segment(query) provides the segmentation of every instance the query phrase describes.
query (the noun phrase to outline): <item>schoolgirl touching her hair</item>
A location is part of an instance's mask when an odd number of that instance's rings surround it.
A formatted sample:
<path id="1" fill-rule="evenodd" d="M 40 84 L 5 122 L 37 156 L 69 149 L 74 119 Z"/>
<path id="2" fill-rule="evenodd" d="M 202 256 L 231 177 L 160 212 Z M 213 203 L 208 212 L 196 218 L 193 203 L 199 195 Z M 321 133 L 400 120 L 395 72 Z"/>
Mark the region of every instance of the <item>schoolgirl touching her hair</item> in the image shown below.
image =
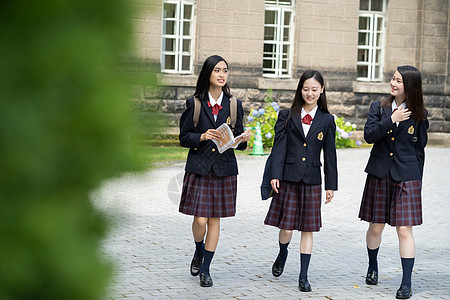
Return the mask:
<path id="1" fill-rule="evenodd" d="M 377 257 L 381 241 L 382 233 L 386 223 L 396 227 L 399 243 L 399 249 L 403 273 L 401 285 L 396 294 L 396 299 L 408 299 L 412 296 L 411 283 L 411 276 L 415 258 L 415 244 L 412 227 L 422 224 L 422 215 L 421 194 L 425 152 L 424 149 L 427 143 L 427 131 L 429 124 L 423 98 L 421 73 L 414 66 L 398 66 L 390 81 L 391 93 L 385 100 L 371 103 L 364 130 L 364 139 L 373 145 L 365 171 L 368 173 L 362 198 L 359 215 L 360 219 L 370 223 L 366 235 L 366 240 L 369 262 L 366 278 L 366 283 L 370 285 L 378 285 L 378 268 Z"/>
<path id="2" fill-rule="evenodd" d="M 308 271 L 313 245 L 313 232 L 319 231 L 321 226 L 321 201 L 322 195 L 320 154 L 323 149 L 326 198 L 325 205 L 331 201 L 337 188 L 337 163 L 335 143 L 335 135 L 336 127 L 334 117 L 328 112 L 324 81 L 322 76 L 318 71 L 308 70 L 301 75 L 291 108 L 279 112 L 275 128 L 275 141 L 269 159 L 270 184 L 274 192 L 270 207 L 265 220 L 265 224 L 279 227 L 279 253 L 272 267 L 272 272 L 275 277 L 280 276 L 283 272 L 288 252 L 288 246 L 292 238 L 293 230 L 301 231 L 300 254 L 300 270 L 298 286 L 300 291 L 309 293 L 312 289 L 308 279 Z"/>
<path id="3" fill-rule="evenodd" d="M 194 216 L 192 229 L 195 245 L 195 252 L 190 267 L 190 273 L 194 276 L 200 275 L 200 286 L 209 287 L 213 285 L 210 273 L 210 264 L 212 260 L 218 243 L 220 230 L 220 218 L 234 216 L 236 211 L 236 200 L 238 167 L 233 148 L 229 149 L 220 154 L 212 140 L 221 138 L 216 128 L 225 122 L 230 123 L 235 136 L 244 133 L 242 103 L 231 95 L 227 82 L 228 76 L 228 64 L 225 59 L 217 55 L 206 58 L 199 75 L 194 96 L 186 100 L 186 108 L 180 119 L 180 133 L 179 137 L 181 146 L 189 148 L 189 152 L 186 163 L 179 212 Z M 245 150 L 247 142 L 251 138 L 251 134 L 246 130 L 237 150 Z M 196 107 L 194 97 L 200 100 L 198 109 L 200 114 L 195 117 Z M 236 108 L 236 114 L 229 113 Z"/>

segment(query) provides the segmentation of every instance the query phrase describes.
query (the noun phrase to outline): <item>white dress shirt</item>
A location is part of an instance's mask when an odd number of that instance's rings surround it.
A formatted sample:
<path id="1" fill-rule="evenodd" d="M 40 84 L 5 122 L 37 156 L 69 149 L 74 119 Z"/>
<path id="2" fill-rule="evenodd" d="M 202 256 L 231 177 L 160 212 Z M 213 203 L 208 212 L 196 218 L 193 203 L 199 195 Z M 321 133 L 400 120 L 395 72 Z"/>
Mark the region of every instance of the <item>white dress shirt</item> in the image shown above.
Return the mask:
<path id="1" fill-rule="evenodd" d="M 317 106 L 308 113 L 302 108 L 301 115 L 302 120 L 303 118 L 306 114 L 309 114 L 314 120 L 315 115 L 317 111 L 318 106 L 316 105 Z M 310 125 L 303 123 L 302 122 L 302 126 L 305 136 L 306 137 L 308 133 L 311 126 L 312 125 Z M 313 122 L 312 120 L 311 124 Z"/>
<path id="2" fill-rule="evenodd" d="M 212 108 L 215 104 L 221 105 L 223 97 L 223 90 L 219 96 L 218 100 L 216 101 L 208 91 L 209 101 L 210 103 Z M 213 115 L 214 119 L 214 121 L 218 121 L 217 120 L 218 115 Z"/>

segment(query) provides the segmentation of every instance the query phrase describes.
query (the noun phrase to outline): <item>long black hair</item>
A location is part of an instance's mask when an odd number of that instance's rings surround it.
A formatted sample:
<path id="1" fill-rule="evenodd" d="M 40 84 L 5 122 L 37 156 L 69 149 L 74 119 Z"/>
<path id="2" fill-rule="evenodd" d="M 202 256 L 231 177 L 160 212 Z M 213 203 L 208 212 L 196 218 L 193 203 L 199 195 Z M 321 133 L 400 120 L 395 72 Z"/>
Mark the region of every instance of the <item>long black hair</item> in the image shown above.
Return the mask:
<path id="1" fill-rule="evenodd" d="M 208 101 L 208 94 L 210 83 L 210 78 L 212 71 L 213 73 L 214 68 L 220 61 L 224 61 L 228 69 L 228 64 L 224 58 L 218 55 L 212 55 L 206 59 L 203 65 L 198 78 L 195 91 L 194 96 L 199 98 L 199 99 L 204 101 Z M 222 88 L 222 92 L 229 97 L 231 97 L 230 89 L 227 82 Z"/>
<path id="2" fill-rule="evenodd" d="M 411 112 L 412 117 L 417 121 L 421 121 L 426 119 L 426 110 L 424 105 L 421 74 L 419 70 L 413 66 L 406 65 L 404 66 L 398 66 L 397 71 L 401 74 L 404 87 L 406 106 Z M 393 101 L 395 100 L 395 96 L 389 95 L 382 103 L 382 105 L 387 106 L 391 106 Z"/>
<path id="3" fill-rule="evenodd" d="M 291 110 L 286 122 L 291 118 L 293 114 L 297 114 L 300 116 L 303 105 L 306 103 L 302 96 L 302 92 L 303 86 L 306 80 L 313 78 L 318 81 L 323 89 L 323 91 L 320 96 L 317 103 L 319 109 L 324 112 L 329 113 L 327 106 L 326 93 L 325 89 L 324 80 L 322 76 L 319 71 L 313 70 L 307 70 L 302 74 L 298 84 L 295 96 L 293 102 L 291 106 Z"/>

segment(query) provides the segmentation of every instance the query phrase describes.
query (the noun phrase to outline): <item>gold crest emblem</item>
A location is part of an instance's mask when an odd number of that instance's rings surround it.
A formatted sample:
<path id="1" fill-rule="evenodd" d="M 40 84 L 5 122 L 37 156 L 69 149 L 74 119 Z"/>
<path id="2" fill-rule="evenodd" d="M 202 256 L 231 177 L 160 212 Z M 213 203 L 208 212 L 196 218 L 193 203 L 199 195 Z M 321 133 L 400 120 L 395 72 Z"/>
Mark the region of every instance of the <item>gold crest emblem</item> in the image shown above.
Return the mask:
<path id="1" fill-rule="evenodd" d="M 412 135 L 414 132 L 414 127 L 411 125 L 408 129 L 407 133 L 408 131 L 408 134 Z"/>
<path id="2" fill-rule="evenodd" d="M 322 141 L 323 139 L 323 132 L 320 132 L 317 137 L 318 140 Z"/>
<path id="3" fill-rule="evenodd" d="M 231 120 L 230 115 L 227 119 L 226 123 L 229 125 L 231 124 Z"/>

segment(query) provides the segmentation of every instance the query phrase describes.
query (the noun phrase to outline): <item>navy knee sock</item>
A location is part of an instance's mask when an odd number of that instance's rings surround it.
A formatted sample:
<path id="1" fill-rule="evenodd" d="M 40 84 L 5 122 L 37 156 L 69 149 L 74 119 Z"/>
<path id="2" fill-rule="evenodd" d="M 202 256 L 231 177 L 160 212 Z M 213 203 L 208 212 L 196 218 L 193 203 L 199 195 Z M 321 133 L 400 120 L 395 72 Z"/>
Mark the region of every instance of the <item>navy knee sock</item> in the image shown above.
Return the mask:
<path id="1" fill-rule="evenodd" d="M 402 268 L 403 272 L 402 281 L 402 285 L 406 285 L 410 287 L 411 287 L 411 279 L 414 262 L 415 258 L 401 258 Z"/>
<path id="2" fill-rule="evenodd" d="M 204 255 L 203 262 L 200 269 L 200 274 L 205 273 L 209 275 L 210 270 L 209 270 L 211 262 L 213 258 L 215 252 L 209 251 L 205 249 L 204 251 Z"/>
<path id="3" fill-rule="evenodd" d="M 369 249 L 367 246 L 368 255 L 369 259 L 369 263 L 368 272 L 375 271 L 379 272 L 378 271 L 377 256 L 378 255 L 379 247 L 375 249 Z"/>
<path id="4" fill-rule="evenodd" d="M 276 260 L 281 261 L 279 262 L 285 263 L 287 258 L 288 252 L 288 246 L 290 242 L 289 242 L 285 244 L 281 244 L 283 243 L 279 242 L 279 253 Z"/>
<path id="5" fill-rule="evenodd" d="M 300 270 L 299 281 L 303 279 L 307 279 L 307 274 L 311 257 L 311 254 L 308 254 L 300 253 Z"/>
<path id="6" fill-rule="evenodd" d="M 203 240 L 199 242 L 197 242 L 194 240 L 195 241 L 196 249 L 194 255 L 194 257 L 201 258 L 203 258 L 204 252 L 204 242 Z"/>

